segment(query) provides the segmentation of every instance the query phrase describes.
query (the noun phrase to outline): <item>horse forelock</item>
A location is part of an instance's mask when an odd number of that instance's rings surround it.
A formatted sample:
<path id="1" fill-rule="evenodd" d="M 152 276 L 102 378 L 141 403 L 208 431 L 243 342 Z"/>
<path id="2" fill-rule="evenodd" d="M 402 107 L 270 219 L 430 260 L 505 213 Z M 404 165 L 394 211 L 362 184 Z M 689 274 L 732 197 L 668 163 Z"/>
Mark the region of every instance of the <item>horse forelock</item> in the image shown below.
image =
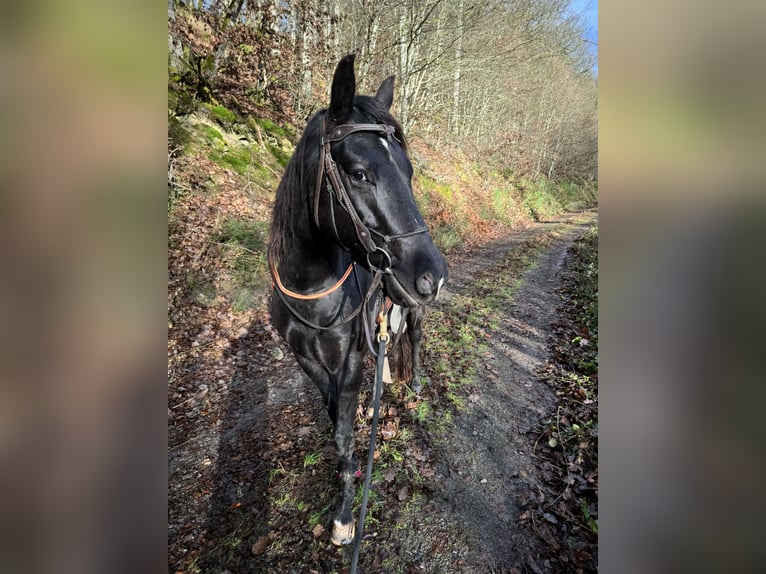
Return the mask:
<path id="1" fill-rule="evenodd" d="M 374 98 L 369 96 L 357 96 L 355 99 L 355 106 L 362 115 L 365 116 L 366 121 L 370 123 L 391 125 L 394 129 L 394 135 L 406 153 L 407 149 L 407 143 L 402 126 L 388 110 L 388 109 Z"/>

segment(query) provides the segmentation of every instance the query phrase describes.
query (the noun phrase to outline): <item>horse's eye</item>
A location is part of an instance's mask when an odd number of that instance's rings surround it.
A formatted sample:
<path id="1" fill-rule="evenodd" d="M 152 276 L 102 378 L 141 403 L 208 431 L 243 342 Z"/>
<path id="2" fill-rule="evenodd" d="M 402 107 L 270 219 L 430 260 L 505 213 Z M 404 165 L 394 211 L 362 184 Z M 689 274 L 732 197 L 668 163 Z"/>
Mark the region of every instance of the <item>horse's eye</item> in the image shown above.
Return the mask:
<path id="1" fill-rule="evenodd" d="M 350 172 L 350 175 L 352 179 L 359 182 L 366 181 L 367 177 L 364 171 L 360 170 L 354 170 Z"/>

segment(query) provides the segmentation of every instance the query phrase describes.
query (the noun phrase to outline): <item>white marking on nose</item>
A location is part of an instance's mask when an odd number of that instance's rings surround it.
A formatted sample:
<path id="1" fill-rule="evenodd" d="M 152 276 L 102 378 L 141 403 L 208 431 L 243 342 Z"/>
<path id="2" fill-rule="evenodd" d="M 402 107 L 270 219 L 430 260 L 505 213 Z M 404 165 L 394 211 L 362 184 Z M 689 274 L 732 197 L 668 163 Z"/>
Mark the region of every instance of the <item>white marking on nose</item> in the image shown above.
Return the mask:
<path id="1" fill-rule="evenodd" d="M 441 289 L 445 282 L 445 280 L 443 276 L 439 281 L 437 287 L 437 292 L 435 298 L 435 300 L 437 300 L 439 296 L 440 292 L 440 288 Z"/>

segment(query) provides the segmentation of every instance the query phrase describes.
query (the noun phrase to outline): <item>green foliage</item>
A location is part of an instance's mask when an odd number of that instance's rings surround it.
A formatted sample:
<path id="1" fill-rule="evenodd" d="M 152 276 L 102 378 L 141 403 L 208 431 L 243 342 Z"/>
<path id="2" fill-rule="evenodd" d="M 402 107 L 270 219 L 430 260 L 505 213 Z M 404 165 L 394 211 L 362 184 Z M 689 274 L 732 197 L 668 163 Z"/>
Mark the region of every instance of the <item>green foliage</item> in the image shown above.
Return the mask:
<path id="1" fill-rule="evenodd" d="M 518 207 L 511 189 L 494 188 L 491 192 L 490 197 L 490 203 L 492 210 L 492 217 L 505 223 L 509 224 L 513 222 L 513 215 L 517 213 Z"/>
<path id="2" fill-rule="evenodd" d="M 295 136 L 294 131 L 291 126 L 287 125 L 283 127 L 278 125 L 266 118 L 258 118 L 250 116 L 248 119 L 248 124 L 252 126 L 258 126 L 266 134 L 278 139 L 283 139 L 292 140 Z"/>
<path id="3" fill-rule="evenodd" d="M 222 221 L 216 234 L 216 239 L 225 249 L 223 254 L 225 265 L 232 271 L 233 281 L 227 285 L 232 301 L 233 310 L 239 312 L 251 308 L 255 300 L 256 293 L 263 285 L 267 276 L 265 245 L 267 234 L 267 223 L 263 221 L 253 221 L 233 218 Z"/>
<path id="4" fill-rule="evenodd" d="M 592 226 L 577 244 L 577 256 L 573 265 L 573 271 L 579 279 L 568 287 L 566 292 L 575 303 L 574 308 L 575 318 L 585 329 L 589 336 L 585 338 L 580 336 L 574 337 L 571 342 L 578 352 L 574 354 L 574 364 L 581 374 L 588 376 L 595 375 L 598 370 L 598 227 Z"/>
<path id="5" fill-rule="evenodd" d="M 325 519 L 331 508 L 331 505 L 328 504 L 322 508 L 310 513 L 308 517 L 309 528 L 312 529 L 318 524 L 322 523 Z"/>
<path id="6" fill-rule="evenodd" d="M 422 400 L 418 405 L 416 409 L 416 421 L 423 423 L 427 421 L 431 413 L 431 408 L 426 400 Z"/>
<path id="7" fill-rule="evenodd" d="M 217 122 L 223 126 L 229 128 L 239 120 L 235 113 L 221 105 L 209 104 L 204 104 L 204 107 L 209 111 L 212 118 Z"/>
<path id="8" fill-rule="evenodd" d="M 309 453 L 305 455 L 304 460 L 304 468 L 318 464 L 322 457 L 322 452 L 315 452 L 313 453 Z"/>
<path id="9" fill-rule="evenodd" d="M 225 141 L 221 132 L 212 126 L 205 125 L 201 127 L 202 131 L 209 143 L 217 144 Z"/>
<path id="10" fill-rule="evenodd" d="M 239 174 L 244 175 L 250 166 L 253 160 L 251 152 L 247 147 L 234 148 L 236 149 L 213 150 L 210 154 L 210 159 L 223 167 L 231 168 Z"/>
<path id="11" fill-rule="evenodd" d="M 564 211 L 563 207 L 558 197 L 555 186 L 545 179 L 541 179 L 540 181 L 528 184 L 525 188 L 522 204 L 534 221 L 543 221 L 551 218 Z"/>
<path id="12" fill-rule="evenodd" d="M 174 149 L 184 150 L 191 140 L 191 136 L 188 130 L 182 124 L 175 115 L 169 114 L 168 117 L 168 132 L 169 148 Z"/>
<path id="13" fill-rule="evenodd" d="M 581 209 L 597 205 L 596 184 L 581 184 L 570 182 L 556 182 L 543 178 L 535 182 L 525 181 L 522 184 L 523 195 L 522 204 L 530 216 L 536 221 L 546 220 L 566 211 Z"/>
<path id="14" fill-rule="evenodd" d="M 598 535 L 598 524 L 592 516 L 589 508 L 587 502 L 583 500 L 580 504 L 580 509 L 583 515 L 583 519 L 588 527 L 594 534 Z"/>
<path id="15" fill-rule="evenodd" d="M 556 367 L 547 372 L 546 380 L 555 390 L 557 401 L 556 415 L 542 421 L 545 429 L 538 442 L 537 452 L 548 462 L 564 471 L 559 475 L 553 474 L 546 480 L 552 489 L 561 493 L 558 498 L 563 502 L 556 505 L 556 513 L 563 522 L 562 531 L 573 534 L 572 538 L 567 537 L 562 545 L 562 562 L 571 563 L 583 550 L 591 554 L 596 549 L 598 529 L 597 515 L 598 507 L 597 491 L 598 485 L 598 351 L 597 308 L 598 295 L 597 248 L 597 229 L 594 225 L 570 250 L 565 286 L 560 293 L 562 302 L 559 311 L 560 318 L 556 332 L 550 342 Z M 547 512 L 549 508 L 544 502 L 537 509 L 538 516 Z M 588 482 L 589 487 L 584 489 L 574 486 Z"/>
<path id="16" fill-rule="evenodd" d="M 447 222 L 432 228 L 431 233 L 434 241 L 438 248 L 444 252 L 449 253 L 460 247 L 464 242 L 462 231 L 465 225 L 458 221 L 456 222 Z"/>
<path id="17" fill-rule="evenodd" d="M 264 250 L 266 235 L 266 224 L 263 222 L 255 222 L 247 220 L 235 219 L 228 219 L 221 224 L 218 234 L 218 240 L 228 244 L 236 244 L 241 246 L 251 252 L 257 252 Z"/>
<path id="18" fill-rule="evenodd" d="M 572 182 L 561 182 L 557 184 L 559 192 L 560 201 L 568 211 L 597 206 L 597 183 L 594 182 L 585 184 Z"/>
<path id="19" fill-rule="evenodd" d="M 280 166 L 284 169 L 287 165 L 291 156 L 291 153 L 285 152 L 281 147 L 269 144 L 267 144 L 267 148 L 277 161 Z"/>

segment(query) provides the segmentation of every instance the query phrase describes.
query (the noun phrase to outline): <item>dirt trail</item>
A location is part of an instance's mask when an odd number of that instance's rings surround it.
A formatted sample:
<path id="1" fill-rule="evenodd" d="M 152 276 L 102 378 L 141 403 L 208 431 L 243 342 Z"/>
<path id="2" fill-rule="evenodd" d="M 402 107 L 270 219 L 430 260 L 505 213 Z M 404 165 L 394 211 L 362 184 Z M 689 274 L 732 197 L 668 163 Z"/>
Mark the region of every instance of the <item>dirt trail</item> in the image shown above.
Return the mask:
<path id="1" fill-rule="evenodd" d="M 309 521 L 311 509 L 332 506 L 335 485 L 329 478 L 334 462 L 328 437 L 329 423 L 316 389 L 299 370 L 279 338 L 264 321 L 257 321 L 233 343 L 220 368 L 221 378 L 207 383 L 204 412 L 171 423 L 169 465 L 169 572 L 246 574 L 252 572 L 344 572 L 342 555 L 314 532 L 290 521 Z M 382 517 L 394 522 L 376 546 L 376 528 L 370 528 L 371 540 L 366 542 L 365 572 L 550 572 L 545 549 L 529 527 L 518 525 L 522 508 L 539 494 L 543 467 L 533 452 L 541 417 L 550 411 L 555 399 L 549 387 L 539 381 L 536 371 L 545 364 L 549 326 L 555 318 L 561 267 L 570 244 L 595 222 L 595 213 L 569 215 L 555 223 L 565 228 L 526 274 L 498 329 L 492 332 L 482 379 L 444 433 L 427 436 L 429 457 L 435 472 L 421 497 L 412 498 L 404 511 Z M 452 262 L 445 300 L 472 287 L 473 281 L 523 242 L 555 224 L 539 224 Z M 313 503 L 286 515 L 274 502 L 275 482 L 284 470 L 284 482 L 304 480 Z M 305 455 L 314 451 L 325 454 L 315 466 L 305 467 Z M 289 548 L 304 554 L 290 557 Z M 366 444 L 360 441 L 356 447 L 362 452 Z"/>
<path id="2" fill-rule="evenodd" d="M 569 218 L 566 231 L 521 278 L 521 287 L 507 307 L 507 314 L 497 330 L 493 331 L 484 369 L 484 380 L 470 397 L 468 407 L 457 415 L 445 436 L 439 438 L 432 454 L 439 462 L 439 478 L 433 492 L 432 505 L 434 512 L 423 523 L 410 525 L 412 531 L 421 534 L 429 529 L 428 522 L 435 519 L 443 524 L 459 525 L 459 529 L 448 536 L 449 554 L 441 552 L 418 562 L 422 571 L 504 572 L 551 571 L 539 539 L 527 528 L 518 525 L 522 507 L 539 494 L 541 482 L 540 460 L 532 453 L 541 417 L 550 412 L 556 401 L 552 390 L 540 381 L 537 372 L 546 362 L 548 330 L 555 317 L 561 268 L 568 248 L 595 220 L 595 216 Z M 538 226 L 483 250 L 455 267 L 447 294 L 470 290 L 474 277 L 484 272 L 522 241 L 541 231 Z M 416 542 L 405 546 L 416 564 L 424 546 Z"/>

